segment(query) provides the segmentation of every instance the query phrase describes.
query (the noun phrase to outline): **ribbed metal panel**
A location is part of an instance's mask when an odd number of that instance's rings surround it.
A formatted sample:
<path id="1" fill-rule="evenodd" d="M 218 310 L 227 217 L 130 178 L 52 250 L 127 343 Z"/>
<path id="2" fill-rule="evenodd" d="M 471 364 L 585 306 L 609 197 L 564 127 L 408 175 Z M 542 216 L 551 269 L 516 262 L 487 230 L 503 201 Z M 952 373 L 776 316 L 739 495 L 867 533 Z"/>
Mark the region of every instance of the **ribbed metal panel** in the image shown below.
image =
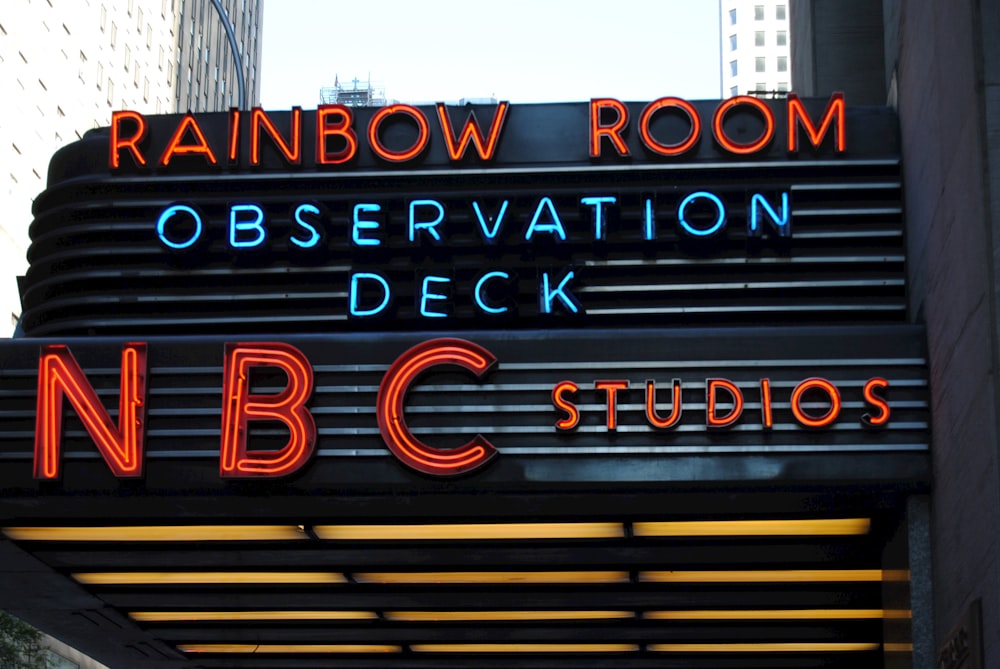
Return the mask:
<path id="1" fill-rule="evenodd" d="M 926 370 L 918 329 L 889 327 L 801 330 L 794 337 L 767 327 L 726 331 L 652 330 L 636 332 L 481 334 L 471 338 L 497 356 L 499 364 L 480 384 L 467 374 L 446 367 L 417 384 L 407 398 L 407 420 L 416 435 L 441 447 L 457 445 L 479 433 L 487 436 L 504 456 L 655 456 L 837 452 L 923 452 L 928 448 L 928 410 Z M 282 338 L 302 350 L 314 366 L 315 385 L 310 406 L 318 427 L 318 458 L 371 456 L 391 457 L 379 433 L 376 417 L 377 389 L 390 363 L 418 340 L 401 334 L 374 340 L 344 335 Z M 219 458 L 224 339 L 163 339 L 149 340 L 149 358 L 146 455 L 148 460 Z M 25 341 L 5 348 L 1 445 L 7 459 L 30 459 L 35 411 L 37 343 Z M 838 419 L 827 428 L 817 430 L 800 427 L 790 411 L 792 388 L 810 377 L 826 378 L 839 388 L 843 405 Z M 120 343 L 113 340 L 76 340 L 70 346 L 112 412 L 117 405 Z M 746 399 L 742 418 L 730 428 L 706 428 L 706 379 L 725 378 L 737 383 Z M 658 382 L 658 411 L 669 414 L 673 378 L 683 381 L 683 415 L 677 428 L 653 429 L 645 418 L 645 381 Z M 868 410 L 862 392 L 866 380 L 877 376 L 887 378 L 891 420 L 885 429 L 865 428 L 860 419 Z M 563 379 L 575 382 L 581 389 L 571 397 L 583 416 L 579 427 L 569 432 L 556 429 L 555 422 L 563 416 L 550 397 L 554 386 Z M 74 417 L 66 421 L 66 458 L 97 458 L 92 442 Z M 618 392 L 618 430 L 606 429 L 606 392 L 594 388 L 595 380 L 628 380 L 630 388 Z M 288 435 L 281 426 L 255 430 L 251 444 L 280 449 Z M 770 379 L 774 427 L 766 430 L 762 425 L 760 379 Z M 284 388 L 285 378 L 270 379 L 262 372 L 254 392 L 273 394 Z M 804 409 L 820 416 L 830 404 L 821 396 L 807 399 Z"/>
<path id="2" fill-rule="evenodd" d="M 84 176 L 55 185 L 37 199 L 23 300 L 23 327 L 31 337 L 73 334 L 275 333 L 437 329 L 474 330 L 509 328 L 735 324 L 902 322 L 905 317 L 903 232 L 898 160 L 840 160 L 825 162 L 756 162 L 645 166 L 626 169 L 599 167 L 337 174 L 293 173 L 158 177 Z M 164 208 L 177 201 L 192 204 L 205 214 L 207 242 L 196 252 L 171 252 L 156 238 L 156 220 Z M 723 233 L 709 240 L 685 238 L 677 226 L 677 205 L 686 195 L 705 189 L 721 197 L 728 217 Z M 775 202 L 782 191 L 790 194 L 792 238 L 747 239 L 747 206 L 754 191 Z M 348 318 L 348 290 L 352 272 L 380 272 L 391 284 L 394 299 L 382 318 Z M 265 250 L 234 252 L 227 244 L 228 205 L 254 203 L 265 209 L 270 236 Z M 327 211 L 324 250 L 306 256 L 289 250 L 291 210 L 305 201 L 318 203 Z M 410 201 L 430 196 L 442 202 L 447 212 L 440 244 L 407 241 L 407 212 Z M 472 295 L 477 278 L 489 270 L 503 270 L 515 277 L 507 298 L 511 313 L 496 317 L 476 309 Z M 375 249 L 351 247 L 350 219 L 355 203 L 379 203 L 384 211 L 384 245 Z M 584 309 L 574 317 L 556 301 L 555 314 L 538 313 L 540 275 L 548 271 L 555 282 L 570 268 L 576 275 L 569 287 Z M 420 282 L 429 273 L 452 278 L 451 314 L 444 319 L 419 316 Z M 538 233 L 528 242 L 524 232 L 542 197 L 551 197 L 569 238 L 553 243 L 551 234 Z M 489 211 L 505 199 L 511 202 L 498 242 L 485 244 L 471 205 L 474 199 Z M 614 196 L 605 240 L 594 242 L 593 208 L 579 203 L 586 196 Z M 656 235 L 652 241 L 643 238 L 646 197 L 655 200 Z"/>

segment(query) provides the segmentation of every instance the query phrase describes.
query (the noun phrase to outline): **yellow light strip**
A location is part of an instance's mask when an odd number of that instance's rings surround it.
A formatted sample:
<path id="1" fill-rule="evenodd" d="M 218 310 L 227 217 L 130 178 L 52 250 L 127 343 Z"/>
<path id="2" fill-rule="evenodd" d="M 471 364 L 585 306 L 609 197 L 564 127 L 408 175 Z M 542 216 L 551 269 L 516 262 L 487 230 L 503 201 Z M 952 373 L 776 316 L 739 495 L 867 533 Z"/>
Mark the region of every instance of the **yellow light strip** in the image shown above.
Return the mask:
<path id="1" fill-rule="evenodd" d="M 296 525 L 254 525 L 250 526 L 228 525 L 221 526 L 199 525 L 195 526 L 120 526 L 98 527 L 7 527 L 2 530 L 7 537 L 16 541 L 117 542 L 133 541 L 138 542 L 231 541 L 289 541 L 308 540 L 309 536 Z"/>
<path id="2" fill-rule="evenodd" d="M 622 571 L 500 571 L 496 572 L 369 572 L 353 574 L 354 581 L 362 583 L 403 584 L 503 584 L 534 583 L 554 584 L 609 583 L 624 583 L 629 581 L 629 573 Z"/>
<path id="3" fill-rule="evenodd" d="M 639 580 L 643 582 L 674 583 L 767 583 L 790 582 L 881 582 L 883 574 L 882 570 L 872 569 L 857 569 L 843 570 L 833 569 L 829 570 L 746 570 L 724 571 L 644 571 L 639 573 Z"/>
<path id="4" fill-rule="evenodd" d="M 335 584 L 346 583 L 346 579 L 341 573 L 315 572 L 85 572 L 72 574 L 73 578 L 85 585 L 157 585 L 180 584 Z"/>
<path id="5" fill-rule="evenodd" d="M 401 647 L 394 645 L 365 644 L 216 644 L 178 644 L 177 649 L 185 653 L 256 654 L 338 654 L 361 653 L 401 653 Z"/>
<path id="6" fill-rule="evenodd" d="M 411 525 L 319 525 L 311 528 L 319 538 L 329 540 L 481 540 L 514 539 L 611 539 L 624 537 L 624 526 L 620 523 L 495 523 L 491 524 L 433 524 Z"/>
<path id="7" fill-rule="evenodd" d="M 657 620 L 878 620 L 890 617 L 889 612 L 878 609 L 792 609 L 788 610 L 669 610 L 647 611 L 642 614 L 642 618 Z"/>
<path id="8" fill-rule="evenodd" d="M 390 611 L 383 614 L 387 620 L 399 622 L 439 622 L 462 621 L 536 621 L 559 620 L 605 620 L 635 618 L 636 614 L 631 611 L 572 610 L 564 611 L 529 611 L 506 610 L 502 611 Z"/>
<path id="9" fill-rule="evenodd" d="M 633 535 L 641 537 L 696 537 L 719 536 L 848 536 L 865 535 L 870 532 L 871 522 L 869 518 L 849 518 L 845 519 L 768 520 L 694 521 L 660 522 L 633 522 Z"/>
<path id="10" fill-rule="evenodd" d="M 856 652 L 877 651 L 881 646 L 877 643 L 810 642 L 791 642 L 789 643 L 690 643 L 650 644 L 645 647 L 649 652 L 681 653 L 718 653 L 801 652 Z"/>
<path id="11" fill-rule="evenodd" d="M 583 643 L 495 643 L 470 643 L 436 644 L 410 644 L 411 651 L 417 653 L 596 653 L 618 653 L 637 652 L 641 649 L 637 644 Z"/>
<path id="12" fill-rule="evenodd" d="M 884 643 L 884 650 L 887 652 L 892 652 L 909 653 L 913 652 L 913 643 Z"/>
<path id="13" fill-rule="evenodd" d="M 270 611 L 172 611 L 132 612 L 128 615 L 137 622 L 177 622 L 200 621 L 274 621 L 295 620 L 299 621 L 316 620 L 328 621 L 337 620 L 373 620 L 378 618 L 377 613 L 370 611 L 341 611 L 333 610 L 311 611 L 294 611 L 272 610 Z"/>

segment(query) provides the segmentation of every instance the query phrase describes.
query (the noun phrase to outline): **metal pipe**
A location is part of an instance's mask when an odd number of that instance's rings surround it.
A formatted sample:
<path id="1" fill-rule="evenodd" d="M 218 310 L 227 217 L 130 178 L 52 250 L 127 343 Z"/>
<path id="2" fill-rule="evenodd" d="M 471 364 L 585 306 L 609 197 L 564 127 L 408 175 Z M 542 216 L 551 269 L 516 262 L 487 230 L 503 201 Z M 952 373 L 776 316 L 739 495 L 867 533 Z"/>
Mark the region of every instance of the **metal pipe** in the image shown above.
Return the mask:
<path id="1" fill-rule="evenodd" d="M 236 63 L 237 84 L 238 88 L 239 110 L 247 110 L 246 88 L 245 77 L 243 69 L 243 60 L 232 24 L 227 13 L 220 0 L 212 0 L 212 3 L 220 17 L 220 19 L 224 25 L 233 56 Z"/>

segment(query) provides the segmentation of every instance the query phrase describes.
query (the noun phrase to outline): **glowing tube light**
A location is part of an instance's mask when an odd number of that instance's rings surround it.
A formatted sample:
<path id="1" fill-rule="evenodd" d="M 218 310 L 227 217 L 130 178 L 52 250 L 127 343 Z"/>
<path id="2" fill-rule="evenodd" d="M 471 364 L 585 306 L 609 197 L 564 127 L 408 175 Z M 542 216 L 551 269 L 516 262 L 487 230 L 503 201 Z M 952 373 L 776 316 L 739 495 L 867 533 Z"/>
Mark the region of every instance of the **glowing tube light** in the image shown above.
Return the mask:
<path id="1" fill-rule="evenodd" d="M 639 573 L 639 581 L 644 582 L 671 583 L 762 583 L 811 582 L 816 583 L 880 582 L 884 579 L 882 570 L 874 569 L 832 569 L 826 570 L 814 569 L 812 570 L 742 570 L 720 571 L 643 571 Z"/>
<path id="2" fill-rule="evenodd" d="M 629 583 L 629 572 L 620 571 L 508 571 L 506 572 L 370 572 L 353 574 L 354 580 L 361 583 L 382 584 L 577 584 L 600 583 Z"/>
<path id="3" fill-rule="evenodd" d="M 85 585 L 162 585 L 185 584 L 207 585 L 230 584 L 340 584 L 348 582 L 343 574 L 324 572 L 83 572 L 71 574 L 74 579 Z"/>
<path id="4" fill-rule="evenodd" d="M 636 644 L 584 643 L 454 643 L 452 644 L 412 644 L 410 648 L 412 652 L 419 653 L 522 653 L 526 654 L 535 653 L 619 653 L 638 652 L 641 648 Z"/>
<path id="5" fill-rule="evenodd" d="M 9 527 L 2 530 L 9 539 L 20 541 L 91 542 L 174 542 L 197 541 L 279 541 L 308 540 L 309 536 L 297 525 L 219 525 L 198 525 L 194 526 L 117 526 L 95 527 Z"/>
<path id="6" fill-rule="evenodd" d="M 860 652 L 878 651 L 881 645 L 876 643 L 827 642 L 789 642 L 787 643 L 685 643 L 651 644 L 647 645 L 646 649 L 651 652 L 678 653 L 771 653 Z"/>
<path id="7" fill-rule="evenodd" d="M 521 610 L 504 610 L 500 611 L 390 611 L 383 614 L 387 620 L 399 622 L 480 622 L 503 621 L 545 621 L 568 620 L 610 620 L 635 618 L 636 614 L 632 611 L 570 610 L 563 611 Z"/>
<path id="8" fill-rule="evenodd" d="M 732 620 L 881 620 L 895 617 L 892 612 L 879 609 L 801 609 L 779 610 L 669 610 L 647 611 L 642 614 L 643 619 L 660 620 L 709 620 L 713 621 Z"/>
<path id="9" fill-rule="evenodd" d="M 843 519 L 773 520 L 686 521 L 666 522 L 633 522 L 633 536 L 652 537 L 695 537 L 718 536 L 855 536 L 866 535 L 870 532 L 871 522 L 869 518 L 849 518 Z"/>
<path id="10" fill-rule="evenodd" d="M 351 620 L 374 620 L 379 617 L 374 611 L 325 610 L 270 610 L 268 611 L 168 611 L 132 612 L 128 615 L 137 622 L 206 622 L 247 621 L 328 621 Z"/>
<path id="11" fill-rule="evenodd" d="M 501 523 L 487 524 L 478 524 L 369 525 L 319 525 L 312 528 L 318 538 L 330 540 L 446 540 L 561 539 L 611 539 L 624 537 L 624 526 L 620 523 Z"/>
<path id="12" fill-rule="evenodd" d="M 401 647 L 394 645 L 368 644 L 178 644 L 177 649 L 185 653 L 240 654 L 348 654 L 371 653 L 401 653 Z"/>

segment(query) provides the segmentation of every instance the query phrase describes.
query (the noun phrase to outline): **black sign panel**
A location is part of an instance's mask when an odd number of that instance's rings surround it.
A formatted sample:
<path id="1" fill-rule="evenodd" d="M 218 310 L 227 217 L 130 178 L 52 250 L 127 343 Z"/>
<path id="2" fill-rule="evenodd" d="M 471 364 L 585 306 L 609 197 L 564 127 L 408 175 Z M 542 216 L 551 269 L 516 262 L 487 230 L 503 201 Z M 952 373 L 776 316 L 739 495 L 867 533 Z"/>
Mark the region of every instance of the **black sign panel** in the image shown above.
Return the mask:
<path id="1" fill-rule="evenodd" d="M 699 139 L 684 156 L 658 156 L 640 142 L 642 104 L 624 105 L 632 122 L 621 130 L 626 157 L 600 136 L 601 156 L 588 158 L 588 104 L 511 106 L 493 160 L 477 160 L 471 148 L 463 159 L 449 163 L 440 131 L 431 132 L 426 152 L 402 165 L 381 162 L 364 143 L 373 110 L 356 110 L 357 158 L 347 165 L 318 165 L 310 157 L 317 112 L 302 112 L 299 163 L 283 161 L 270 134 L 261 139 L 260 166 L 246 166 L 248 125 L 244 117 L 235 164 L 225 163 L 227 115 L 151 117 L 141 147 L 146 166 L 137 166 L 128 145 L 116 152 L 119 168 L 108 168 L 108 131 L 92 133 L 53 158 L 49 188 L 36 202 L 28 274 L 23 283 L 23 328 L 31 337 L 71 334 L 260 333 L 528 329 L 810 323 L 901 323 L 905 317 L 904 263 L 897 145 L 891 111 L 846 108 L 842 132 L 834 115 L 817 148 L 797 123 L 801 146 L 790 153 L 785 102 L 756 103 L 773 114 L 771 135 L 764 133 L 759 107 L 732 108 L 719 131 L 746 144 L 761 136 L 772 138 L 751 154 L 735 154 L 723 148 L 710 126 L 723 103 L 694 103 L 701 124 Z M 182 123 L 199 117 L 206 141 L 221 154 L 208 166 L 205 156 L 181 154 L 160 165 L 162 148 L 176 131 L 190 149 L 196 135 Z M 293 127 L 287 112 L 272 115 L 277 138 Z M 808 117 L 819 126 L 827 101 L 810 101 Z M 665 144 L 676 131 L 649 124 Z M 476 109 L 485 132 L 494 109 Z M 463 111 L 449 110 L 457 136 Z M 434 108 L 422 108 L 423 117 L 437 124 Z M 679 123 L 663 111 L 663 122 Z M 846 137 L 843 152 L 833 145 Z"/>

